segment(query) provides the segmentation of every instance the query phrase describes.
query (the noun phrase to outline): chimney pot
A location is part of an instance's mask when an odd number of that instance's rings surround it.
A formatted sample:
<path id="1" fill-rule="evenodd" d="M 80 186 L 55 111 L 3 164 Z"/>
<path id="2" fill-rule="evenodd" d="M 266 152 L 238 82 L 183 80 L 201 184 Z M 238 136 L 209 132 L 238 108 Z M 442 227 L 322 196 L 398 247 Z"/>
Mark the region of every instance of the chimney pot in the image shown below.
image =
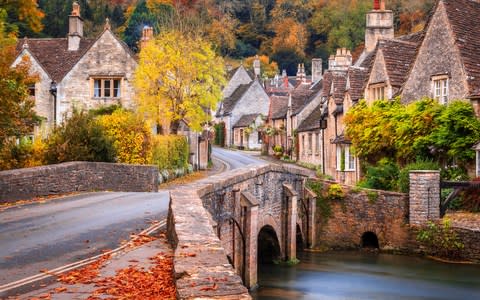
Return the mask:
<path id="1" fill-rule="evenodd" d="M 374 2 L 373 9 L 375 10 L 379 10 L 380 8 L 380 0 L 374 0 Z"/>
<path id="2" fill-rule="evenodd" d="M 386 8 L 385 4 L 385 0 L 381 0 L 380 3 L 380 10 L 384 11 Z"/>

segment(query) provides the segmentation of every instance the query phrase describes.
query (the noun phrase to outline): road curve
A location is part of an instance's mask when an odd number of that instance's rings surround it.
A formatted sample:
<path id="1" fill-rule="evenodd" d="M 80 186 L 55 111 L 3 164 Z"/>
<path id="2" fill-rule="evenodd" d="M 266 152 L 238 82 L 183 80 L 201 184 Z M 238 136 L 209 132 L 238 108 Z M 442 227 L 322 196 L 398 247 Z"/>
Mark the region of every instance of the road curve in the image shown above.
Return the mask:
<path id="1" fill-rule="evenodd" d="M 248 154 L 242 151 L 235 151 L 217 147 L 213 147 L 212 152 L 212 157 L 220 160 L 227 165 L 227 170 L 230 170 L 239 168 L 244 167 L 248 165 L 257 165 L 266 163 L 265 161 Z"/>

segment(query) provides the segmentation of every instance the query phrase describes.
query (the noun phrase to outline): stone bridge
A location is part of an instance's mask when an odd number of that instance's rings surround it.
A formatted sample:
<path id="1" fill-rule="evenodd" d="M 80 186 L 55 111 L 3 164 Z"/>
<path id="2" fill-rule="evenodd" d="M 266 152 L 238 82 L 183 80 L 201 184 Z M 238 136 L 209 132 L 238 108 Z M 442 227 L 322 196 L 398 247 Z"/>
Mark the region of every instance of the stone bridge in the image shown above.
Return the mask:
<path id="1" fill-rule="evenodd" d="M 202 297 L 237 298 L 250 298 L 245 287 L 252 289 L 257 286 L 257 264 L 263 262 L 296 260 L 297 245 L 306 248 L 313 247 L 317 242 L 324 243 L 329 247 L 356 248 L 367 242 L 380 249 L 400 249 L 411 242 L 409 219 L 419 224 L 436 217 L 434 210 L 438 203 L 433 197 L 425 202 L 424 195 L 434 195 L 438 188 L 438 174 L 429 172 L 412 174 L 412 181 L 417 192 L 409 203 L 409 195 L 377 191 L 357 191 L 345 196 L 341 201 L 331 201 L 331 219 L 327 220 L 318 212 L 316 195 L 305 187 L 306 180 L 314 174 L 310 171 L 290 165 L 262 165 L 233 171 L 208 178 L 194 184 L 172 191 L 171 196 L 168 226 L 169 237 L 175 248 L 174 263 L 178 296 L 182 299 Z M 324 182 L 323 186 L 327 189 L 333 183 Z M 351 187 L 343 186 L 347 194 Z M 375 193 L 374 201 L 369 199 Z"/>

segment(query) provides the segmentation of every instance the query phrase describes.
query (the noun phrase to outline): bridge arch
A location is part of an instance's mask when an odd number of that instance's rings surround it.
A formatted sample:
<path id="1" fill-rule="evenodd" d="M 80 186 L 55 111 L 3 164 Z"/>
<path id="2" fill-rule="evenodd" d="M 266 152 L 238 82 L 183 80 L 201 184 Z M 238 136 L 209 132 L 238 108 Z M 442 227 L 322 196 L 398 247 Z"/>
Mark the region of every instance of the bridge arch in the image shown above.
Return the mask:
<path id="1" fill-rule="evenodd" d="M 361 247 L 364 248 L 370 248 L 379 249 L 379 243 L 377 235 L 372 231 L 368 231 L 364 232 L 361 238 Z"/>
<path id="2" fill-rule="evenodd" d="M 274 228 L 269 225 L 265 225 L 259 231 L 257 244 L 258 246 L 257 255 L 258 263 L 263 264 L 273 263 L 275 260 L 279 260 L 281 257 L 280 245 L 278 237 L 276 232 Z"/>

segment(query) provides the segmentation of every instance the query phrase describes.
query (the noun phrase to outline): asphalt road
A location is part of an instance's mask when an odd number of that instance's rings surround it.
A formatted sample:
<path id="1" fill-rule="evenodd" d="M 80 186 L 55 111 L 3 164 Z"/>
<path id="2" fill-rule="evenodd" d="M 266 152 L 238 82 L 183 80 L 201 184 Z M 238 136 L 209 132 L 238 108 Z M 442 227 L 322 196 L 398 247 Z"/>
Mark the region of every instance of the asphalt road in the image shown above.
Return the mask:
<path id="1" fill-rule="evenodd" d="M 131 233 L 137 233 L 151 225 L 151 221 L 165 218 L 168 210 L 169 196 L 168 191 L 157 193 L 120 193 L 106 192 L 85 194 L 61 198 L 44 203 L 32 204 L 8 209 L 0 213 L 0 286 L 27 277 L 38 274 L 40 270 L 51 269 L 102 253 L 102 250 L 116 248 L 125 240 L 129 239 Z"/>
<path id="2" fill-rule="evenodd" d="M 42 203 L 31 204 L 10 208 L 0 213 L 0 286 L 35 275 L 39 274 L 40 270 L 50 270 L 100 254 L 105 250 L 117 248 L 124 241 L 129 239 L 131 233 L 138 233 L 151 225 L 152 221 L 165 219 L 168 212 L 169 196 L 168 190 L 157 193 L 126 193 L 110 192 L 90 193 L 60 198 Z M 266 162 L 240 151 L 234 151 L 217 148 L 213 148 L 213 157 L 223 162 L 225 166 L 221 171 L 226 171 L 242 167 L 261 164 Z M 20 290 L 35 288 L 24 286 Z"/>
<path id="3" fill-rule="evenodd" d="M 239 168 L 244 167 L 248 165 L 256 165 L 263 164 L 266 162 L 258 158 L 253 155 L 248 154 L 242 151 L 235 151 L 229 150 L 222 148 L 213 147 L 212 152 L 212 157 L 219 159 L 227 165 L 227 170 L 230 170 Z"/>

